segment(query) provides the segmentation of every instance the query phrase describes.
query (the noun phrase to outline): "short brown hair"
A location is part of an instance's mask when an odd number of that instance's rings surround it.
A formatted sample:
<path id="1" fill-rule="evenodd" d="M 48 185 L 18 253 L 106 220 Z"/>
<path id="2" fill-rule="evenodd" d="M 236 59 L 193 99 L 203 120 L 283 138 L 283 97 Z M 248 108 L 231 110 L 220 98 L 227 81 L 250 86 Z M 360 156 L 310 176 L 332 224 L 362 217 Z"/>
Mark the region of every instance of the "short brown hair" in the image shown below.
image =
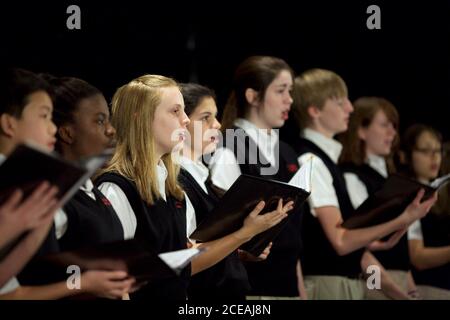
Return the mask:
<path id="1" fill-rule="evenodd" d="M 293 93 L 293 110 L 301 128 L 307 127 L 311 122 L 311 121 L 308 111 L 309 106 L 314 106 L 320 109 L 323 107 L 327 99 L 334 98 L 348 97 L 348 92 L 347 87 L 343 79 L 333 71 L 321 69 L 312 69 L 304 72 L 299 76 L 295 78 Z"/>

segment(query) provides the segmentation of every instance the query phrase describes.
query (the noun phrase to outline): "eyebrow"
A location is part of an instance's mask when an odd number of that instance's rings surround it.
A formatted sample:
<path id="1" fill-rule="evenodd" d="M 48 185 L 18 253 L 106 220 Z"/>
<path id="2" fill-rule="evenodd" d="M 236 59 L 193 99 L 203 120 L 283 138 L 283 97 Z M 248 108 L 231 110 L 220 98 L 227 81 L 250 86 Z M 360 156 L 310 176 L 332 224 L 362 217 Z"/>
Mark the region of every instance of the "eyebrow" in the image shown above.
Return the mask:
<path id="1" fill-rule="evenodd" d="M 285 87 L 293 88 L 293 85 L 283 84 L 279 84 L 277 85 L 276 86 L 276 87 L 281 88 L 287 88 Z"/>
<path id="2" fill-rule="evenodd" d="M 48 111 L 52 112 L 53 108 L 47 105 L 42 105 L 38 108 L 42 109 L 46 109 L 46 111 Z"/>
<path id="3" fill-rule="evenodd" d="M 182 105 L 177 103 L 172 106 L 177 107 L 179 107 L 183 109 L 184 111 L 185 107 Z"/>

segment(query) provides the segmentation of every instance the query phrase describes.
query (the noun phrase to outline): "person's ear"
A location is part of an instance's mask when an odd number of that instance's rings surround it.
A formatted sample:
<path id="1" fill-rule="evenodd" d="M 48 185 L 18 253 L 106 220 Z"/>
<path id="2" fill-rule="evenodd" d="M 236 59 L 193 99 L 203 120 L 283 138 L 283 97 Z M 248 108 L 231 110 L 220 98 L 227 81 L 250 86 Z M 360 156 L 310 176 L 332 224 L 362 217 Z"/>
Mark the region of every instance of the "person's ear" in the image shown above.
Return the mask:
<path id="1" fill-rule="evenodd" d="M 364 140 L 364 142 L 367 138 L 366 129 L 361 127 L 359 127 L 357 131 L 357 132 L 359 139 Z"/>
<path id="2" fill-rule="evenodd" d="M 320 116 L 321 112 L 316 106 L 312 105 L 311 105 L 307 107 L 307 112 L 310 118 L 314 120 L 315 119 L 316 119 Z"/>
<path id="3" fill-rule="evenodd" d="M 0 117 L 0 126 L 1 130 L 5 135 L 9 137 L 13 137 L 16 130 L 17 124 L 17 119 L 13 116 L 6 113 L 3 113 Z"/>
<path id="4" fill-rule="evenodd" d="M 74 139 L 75 135 L 74 130 L 71 125 L 63 125 L 58 128 L 58 132 L 59 138 L 63 142 L 70 145 L 71 144 L 74 142 L 75 138 Z"/>
<path id="5" fill-rule="evenodd" d="M 252 106 L 256 106 L 258 102 L 258 92 L 251 88 L 247 88 L 245 92 L 245 95 L 247 103 Z"/>

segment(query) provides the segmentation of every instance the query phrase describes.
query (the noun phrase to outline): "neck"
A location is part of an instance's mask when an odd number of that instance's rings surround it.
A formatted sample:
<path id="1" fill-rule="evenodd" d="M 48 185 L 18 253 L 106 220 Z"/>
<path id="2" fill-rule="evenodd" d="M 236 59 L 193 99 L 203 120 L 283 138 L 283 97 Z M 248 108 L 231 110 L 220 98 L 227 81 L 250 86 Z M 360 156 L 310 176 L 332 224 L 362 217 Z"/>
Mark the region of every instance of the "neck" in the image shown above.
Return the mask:
<path id="1" fill-rule="evenodd" d="M 262 120 L 258 113 L 257 108 L 253 107 L 252 107 L 249 112 L 246 118 L 246 120 L 247 120 L 252 123 L 257 127 L 260 129 L 264 129 L 268 130 L 269 135 L 270 134 L 272 129 L 266 122 Z"/>
<path id="2" fill-rule="evenodd" d="M 202 154 L 197 152 L 192 148 L 190 146 L 186 146 L 186 144 L 183 148 L 183 156 L 190 159 L 191 160 L 195 162 L 199 161 L 202 156 Z"/>
<path id="3" fill-rule="evenodd" d="M 309 127 L 308 128 L 317 132 L 321 134 L 330 139 L 334 139 L 333 138 L 336 133 L 331 132 L 322 127 L 323 126 L 317 125 L 313 125 Z"/>
<path id="4" fill-rule="evenodd" d="M 61 150 L 61 154 L 64 159 L 71 161 L 78 161 L 81 157 L 81 156 L 77 154 L 70 148 L 68 148 L 64 146 L 62 146 Z"/>
<path id="5" fill-rule="evenodd" d="M 5 141 L 2 139 L 0 139 L 0 153 L 5 155 L 6 156 L 7 156 L 12 153 L 16 146 L 16 144 L 11 142 L 12 141 Z"/>
<path id="6" fill-rule="evenodd" d="M 429 184 L 431 180 L 423 177 L 418 177 L 417 180 L 422 183 L 425 184 L 429 185 L 427 184 Z"/>

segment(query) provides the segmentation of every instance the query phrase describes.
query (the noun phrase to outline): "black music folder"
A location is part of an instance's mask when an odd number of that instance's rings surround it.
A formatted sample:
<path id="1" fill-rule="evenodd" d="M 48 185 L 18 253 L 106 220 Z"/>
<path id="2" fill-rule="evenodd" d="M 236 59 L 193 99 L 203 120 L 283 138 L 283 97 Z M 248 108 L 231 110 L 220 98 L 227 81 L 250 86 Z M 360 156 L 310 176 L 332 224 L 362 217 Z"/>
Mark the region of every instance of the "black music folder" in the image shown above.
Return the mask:
<path id="1" fill-rule="evenodd" d="M 368 197 L 355 211 L 352 216 L 343 222 L 342 226 L 349 229 L 369 227 L 390 221 L 401 214 L 416 196 L 420 189 L 425 189 L 424 200 L 429 198 L 440 188 L 450 181 L 450 175 L 443 176 L 433 181 L 429 186 L 407 177 L 396 174 L 389 177 L 381 189 Z"/>
<path id="2" fill-rule="evenodd" d="M 260 255 L 270 242 L 273 241 L 283 228 L 292 214 L 297 214 L 301 206 L 308 197 L 310 193 L 300 188 L 278 181 L 265 179 L 253 176 L 242 174 L 234 183 L 221 199 L 219 203 L 205 219 L 189 237 L 192 239 L 203 242 L 210 241 L 223 237 L 241 228 L 245 219 L 248 215 L 261 200 L 264 200 L 266 205 L 260 215 L 275 210 L 279 199 L 282 198 L 284 204 L 291 200 L 294 201 L 294 207 L 286 219 L 282 220 L 279 224 L 255 236 L 248 242 L 244 244 L 241 248 L 256 256 Z"/>
<path id="3" fill-rule="evenodd" d="M 51 153 L 33 144 L 25 143 L 17 146 L 11 154 L 0 165 L 0 205 L 6 201 L 12 194 L 15 190 L 20 189 L 23 193 L 23 202 L 34 191 L 39 184 L 45 181 L 57 186 L 59 190 L 56 197 L 60 200 L 61 205 L 64 205 L 95 172 L 108 160 L 111 155 L 111 150 L 104 151 L 105 153 L 84 159 L 79 162 L 71 162 L 64 159 L 55 153 Z M 0 261 L 4 259 L 23 238 L 27 234 L 25 232 L 0 249 Z"/>
<path id="4" fill-rule="evenodd" d="M 146 282 L 151 283 L 178 276 L 182 269 L 196 256 L 202 253 L 205 249 L 197 248 L 193 248 L 157 254 L 145 248 L 135 239 L 128 240 L 118 241 L 89 247 L 81 248 L 76 250 L 54 253 L 38 258 L 34 261 L 36 270 L 42 270 L 47 273 L 58 275 L 58 278 L 66 278 L 70 275 L 68 272 L 70 266 L 75 266 L 79 268 L 81 272 L 89 270 L 124 271 L 135 278 L 138 283 Z"/>

